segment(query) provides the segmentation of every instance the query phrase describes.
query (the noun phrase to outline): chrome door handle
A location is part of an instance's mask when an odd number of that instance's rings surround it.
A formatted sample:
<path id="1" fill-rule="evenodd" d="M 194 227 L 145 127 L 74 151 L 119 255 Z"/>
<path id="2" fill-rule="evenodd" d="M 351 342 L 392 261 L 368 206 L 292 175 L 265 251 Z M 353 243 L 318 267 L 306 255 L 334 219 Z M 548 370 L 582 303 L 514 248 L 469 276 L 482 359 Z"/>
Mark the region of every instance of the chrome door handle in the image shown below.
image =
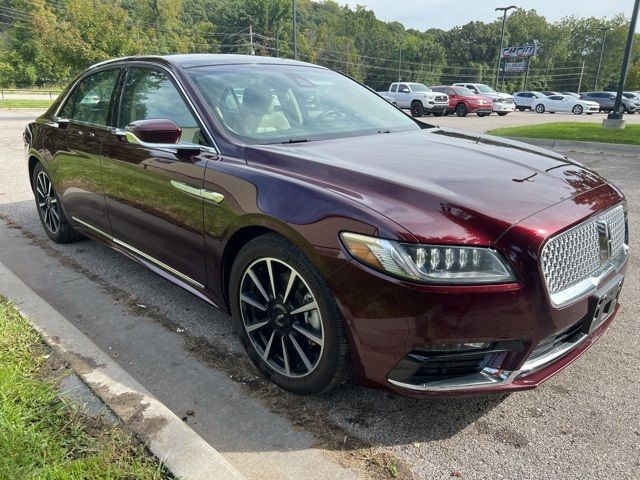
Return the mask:
<path id="1" fill-rule="evenodd" d="M 203 188 L 197 188 L 187 184 L 173 180 L 169 181 L 173 187 L 183 192 L 205 199 L 212 201 L 218 204 L 224 200 L 224 195 L 220 193 L 207 190 Z"/>

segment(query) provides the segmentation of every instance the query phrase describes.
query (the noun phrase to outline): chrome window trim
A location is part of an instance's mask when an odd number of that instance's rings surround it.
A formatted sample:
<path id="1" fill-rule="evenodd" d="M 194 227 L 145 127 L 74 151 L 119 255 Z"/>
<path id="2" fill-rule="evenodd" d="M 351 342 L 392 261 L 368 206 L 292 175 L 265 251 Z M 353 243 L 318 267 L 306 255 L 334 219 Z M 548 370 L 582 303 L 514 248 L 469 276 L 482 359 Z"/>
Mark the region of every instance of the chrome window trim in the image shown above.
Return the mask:
<path id="1" fill-rule="evenodd" d="M 170 76 L 182 95 L 186 100 L 191 111 L 197 119 L 205 132 L 208 140 L 211 142 L 214 153 L 221 154 L 221 151 L 207 125 L 203 120 L 195 105 L 187 93 L 182 84 L 174 73 L 169 69 L 161 64 L 146 60 L 138 60 L 125 58 L 116 60 L 111 63 L 100 64 L 89 67 L 82 76 L 77 79 L 62 100 L 52 117 L 55 123 L 59 120 L 58 114 L 66 103 L 69 97 L 76 89 L 78 84 L 87 77 L 96 73 L 99 73 L 100 69 L 107 70 L 113 68 L 133 68 L 137 65 L 153 66 L 153 67 L 161 70 Z M 115 127 L 106 126 L 107 130 Z M 76 122 L 72 119 L 69 119 L 70 122 Z"/>
<path id="2" fill-rule="evenodd" d="M 73 215 L 72 219 L 92 231 L 120 246 L 121 246 L 160 267 L 180 279 L 192 285 L 201 289 L 205 289 L 205 286 L 188 276 L 171 267 L 150 255 L 110 235 L 98 228 L 74 216 Z"/>

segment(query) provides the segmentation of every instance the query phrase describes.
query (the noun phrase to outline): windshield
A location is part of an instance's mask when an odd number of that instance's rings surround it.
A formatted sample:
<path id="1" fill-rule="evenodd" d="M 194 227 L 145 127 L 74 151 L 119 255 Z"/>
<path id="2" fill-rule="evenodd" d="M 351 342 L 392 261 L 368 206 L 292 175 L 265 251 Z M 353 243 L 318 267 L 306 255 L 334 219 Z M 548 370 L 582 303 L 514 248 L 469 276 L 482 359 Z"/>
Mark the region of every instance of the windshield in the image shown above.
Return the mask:
<path id="1" fill-rule="evenodd" d="M 463 87 L 452 87 L 452 88 L 457 95 L 462 96 L 474 96 L 475 94 L 474 92 L 467 88 Z"/>
<path id="2" fill-rule="evenodd" d="M 413 92 L 431 92 L 432 90 L 428 87 L 422 84 L 410 84 Z"/>
<path id="3" fill-rule="evenodd" d="M 365 87 L 350 79 L 333 71 L 321 68 L 285 65 L 253 65 L 230 65 L 198 67 L 187 70 L 206 102 L 221 124 L 229 134 L 249 144 L 264 144 L 297 142 L 420 129 L 415 122 L 388 102 Z"/>
<path id="4" fill-rule="evenodd" d="M 482 84 L 479 84 L 475 87 L 482 93 L 496 93 L 496 91 L 490 87 L 486 85 Z"/>

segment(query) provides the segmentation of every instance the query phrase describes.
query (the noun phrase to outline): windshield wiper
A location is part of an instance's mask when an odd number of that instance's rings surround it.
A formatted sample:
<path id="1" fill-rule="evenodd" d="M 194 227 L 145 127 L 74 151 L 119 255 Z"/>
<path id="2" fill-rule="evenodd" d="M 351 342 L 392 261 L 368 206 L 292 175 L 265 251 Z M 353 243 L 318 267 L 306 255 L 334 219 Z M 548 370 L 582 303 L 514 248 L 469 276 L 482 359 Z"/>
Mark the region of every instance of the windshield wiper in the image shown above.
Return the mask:
<path id="1" fill-rule="evenodd" d="M 284 144 L 303 143 L 311 141 L 309 139 L 301 138 L 291 138 L 287 140 L 280 143 Z"/>

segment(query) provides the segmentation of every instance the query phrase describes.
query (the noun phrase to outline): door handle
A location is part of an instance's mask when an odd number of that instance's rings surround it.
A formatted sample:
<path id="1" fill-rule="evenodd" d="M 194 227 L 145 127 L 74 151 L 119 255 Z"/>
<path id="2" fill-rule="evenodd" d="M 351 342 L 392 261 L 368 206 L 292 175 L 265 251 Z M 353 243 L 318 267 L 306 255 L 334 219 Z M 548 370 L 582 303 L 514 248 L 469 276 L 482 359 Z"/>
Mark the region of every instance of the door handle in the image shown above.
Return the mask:
<path id="1" fill-rule="evenodd" d="M 203 188 L 197 188 L 182 182 L 171 180 L 170 182 L 173 187 L 183 192 L 205 199 L 212 201 L 218 204 L 224 200 L 224 195 L 218 192 L 214 192 Z"/>

